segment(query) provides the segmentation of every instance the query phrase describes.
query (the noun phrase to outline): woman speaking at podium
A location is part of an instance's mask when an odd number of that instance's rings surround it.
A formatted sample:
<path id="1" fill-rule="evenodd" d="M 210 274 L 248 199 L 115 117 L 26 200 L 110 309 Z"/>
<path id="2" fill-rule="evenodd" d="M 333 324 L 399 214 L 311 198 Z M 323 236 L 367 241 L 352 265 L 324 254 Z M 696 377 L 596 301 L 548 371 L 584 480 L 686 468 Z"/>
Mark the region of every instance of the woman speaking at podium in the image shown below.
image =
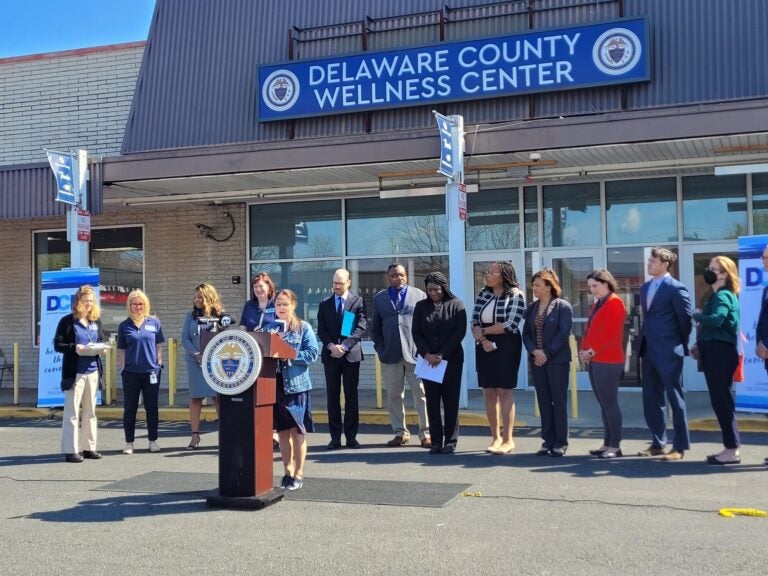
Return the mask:
<path id="1" fill-rule="evenodd" d="M 296 315 L 297 297 L 293 291 L 285 289 L 277 293 L 275 299 L 276 320 L 275 325 L 283 334 L 283 339 L 298 352 L 294 360 L 280 360 L 277 373 L 276 390 L 276 401 L 273 414 L 274 426 L 278 433 L 281 454 L 284 466 L 284 474 L 280 487 L 289 490 L 298 490 L 303 486 L 304 466 L 307 451 L 306 434 L 315 430 L 311 414 L 309 365 L 318 358 L 319 349 L 316 337 L 311 326 Z"/>
<path id="2" fill-rule="evenodd" d="M 205 332 L 218 332 L 222 327 L 222 321 L 225 317 L 219 294 L 215 287 L 205 283 L 196 286 L 193 298 L 193 309 L 186 314 L 181 336 L 181 342 L 186 352 L 185 357 L 188 377 L 189 399 L 189 412 L 191 431 L 191 439 L 186 450 L 193 450 L 197 448 L 200 442 L 199 427 L 203 398 L 212 398 L 218 415 L 218 395 L 205 381 L 200 363 L 202 357 L 201 334 Z"/>

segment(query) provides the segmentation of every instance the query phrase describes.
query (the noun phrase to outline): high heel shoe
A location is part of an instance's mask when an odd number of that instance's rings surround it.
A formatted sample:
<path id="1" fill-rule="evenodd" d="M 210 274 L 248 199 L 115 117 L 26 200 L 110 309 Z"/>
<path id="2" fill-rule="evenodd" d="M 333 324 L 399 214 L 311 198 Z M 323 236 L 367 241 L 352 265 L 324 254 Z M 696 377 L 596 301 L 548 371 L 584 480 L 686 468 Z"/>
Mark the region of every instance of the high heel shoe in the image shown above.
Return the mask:
<path id="1" fill-rule="evenodd" d="M 197 449 L 200 443 L 200 436 L 199 432 L 192 432 L 192 437 L 190 441 L 190 442 L 186 448 L 188 450 L 193 450 Z"/>

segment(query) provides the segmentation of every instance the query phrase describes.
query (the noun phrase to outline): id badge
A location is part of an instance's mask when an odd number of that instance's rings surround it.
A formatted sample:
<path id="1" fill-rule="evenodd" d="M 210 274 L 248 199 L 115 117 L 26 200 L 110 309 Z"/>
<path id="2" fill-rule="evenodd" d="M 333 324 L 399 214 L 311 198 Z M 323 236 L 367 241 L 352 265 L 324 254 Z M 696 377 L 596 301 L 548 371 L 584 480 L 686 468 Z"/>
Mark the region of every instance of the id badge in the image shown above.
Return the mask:
<path id="1" fill-rule="evenodd" d="M 154 385 L 158 384 L 158 377 L 156 372 L 152 372 L 150 375 L 149 382 Z"/>

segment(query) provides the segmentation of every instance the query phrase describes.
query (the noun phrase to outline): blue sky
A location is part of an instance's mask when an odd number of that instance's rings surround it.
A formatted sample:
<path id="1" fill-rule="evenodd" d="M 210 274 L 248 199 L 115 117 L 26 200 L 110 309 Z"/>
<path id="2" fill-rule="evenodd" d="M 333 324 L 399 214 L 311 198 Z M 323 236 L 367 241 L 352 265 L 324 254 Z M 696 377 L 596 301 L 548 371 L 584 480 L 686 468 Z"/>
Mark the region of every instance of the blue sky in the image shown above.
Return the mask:
<path id="1" fill-rule="evenodd" d="M 2 0 L 3 29 L 0 35 L 0 58 L 67 50 L 136 41 L 146 40 L 156 0 Z"/>

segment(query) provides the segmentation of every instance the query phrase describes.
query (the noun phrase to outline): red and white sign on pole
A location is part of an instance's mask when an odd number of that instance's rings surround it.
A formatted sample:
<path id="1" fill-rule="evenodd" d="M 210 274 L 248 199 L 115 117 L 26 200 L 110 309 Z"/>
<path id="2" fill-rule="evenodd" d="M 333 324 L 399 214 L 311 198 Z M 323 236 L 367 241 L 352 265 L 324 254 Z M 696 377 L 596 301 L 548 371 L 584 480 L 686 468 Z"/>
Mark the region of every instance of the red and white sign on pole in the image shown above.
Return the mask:
<path id="1" fill-rule="evenodd" d="M 459 218 L 463 221 L 467 221 L 467 200 L 466 185 L 463 181 L 458 184 L 458 204 Z"/>
<path id="2" fill-rule="evenodd" d="M 90 242 L 91 238 L 91 224 L 90 211 L 81 209 L 77 209 L 77 241 Z"/>

